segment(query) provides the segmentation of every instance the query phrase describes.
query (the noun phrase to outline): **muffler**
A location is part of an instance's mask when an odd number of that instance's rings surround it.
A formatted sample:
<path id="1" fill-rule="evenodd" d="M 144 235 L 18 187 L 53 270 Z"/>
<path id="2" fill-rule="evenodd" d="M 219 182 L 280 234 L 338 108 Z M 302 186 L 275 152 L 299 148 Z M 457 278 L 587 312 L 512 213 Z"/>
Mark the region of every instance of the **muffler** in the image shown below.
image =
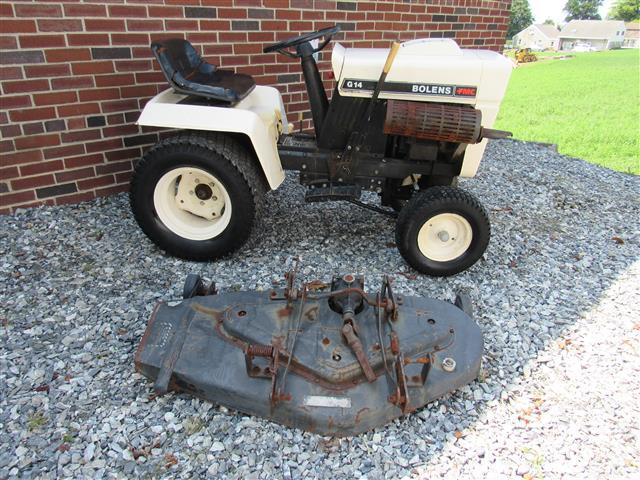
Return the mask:
<path id="1" fill-rule="evenodd" d="M 489 129 L 481 126 L 482 112 L 468 105 L 462 105 L 396 100 L 388 100 L 384 129 L 384 134 L 411 137 L 428 140 L 473 144 L 480 142 L 483 138 L 506 138 L 512 136 L 511 132 Z"/>

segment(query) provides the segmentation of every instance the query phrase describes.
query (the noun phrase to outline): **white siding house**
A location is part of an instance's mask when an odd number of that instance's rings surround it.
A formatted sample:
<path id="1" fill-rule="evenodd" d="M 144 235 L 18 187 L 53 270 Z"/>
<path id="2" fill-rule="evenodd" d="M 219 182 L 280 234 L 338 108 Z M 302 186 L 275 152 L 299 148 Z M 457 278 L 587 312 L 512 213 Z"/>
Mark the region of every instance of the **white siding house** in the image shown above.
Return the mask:
<path id="1" fill-rule="evenodd" d="M 625 24 L 621 21 L 597 20 L 573 20 L 564 26 L 559 35 L 559 50 L 573 50 L 577 44 L 589 46 L 595 50 L 606 50 L 614 48 L 620 48 L 623 44 L 625 33 Z"/>
<path id="2" fill-rule="evenodd" d="M 529 48 L 540 51 L 550 49 L 557 50 L 557 45 L 559 32 L 555 26 L 546 24 L 533 24 L 513 36 L 513 46 L 518 49 L 523 48 Z"/>
<path id="3" fill-rule="evenodd" d="M 625 24 L 626 30 L 623 43 L 623 48 L 640 48 L 640 22 L 630 22 Z"/>

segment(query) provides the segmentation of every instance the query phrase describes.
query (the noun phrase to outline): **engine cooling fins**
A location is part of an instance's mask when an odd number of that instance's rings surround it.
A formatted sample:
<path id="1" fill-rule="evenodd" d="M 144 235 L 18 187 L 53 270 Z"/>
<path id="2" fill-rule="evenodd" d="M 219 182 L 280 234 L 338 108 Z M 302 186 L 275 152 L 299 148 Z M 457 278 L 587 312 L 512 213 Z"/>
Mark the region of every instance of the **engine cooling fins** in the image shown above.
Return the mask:
<path id="1" fill-rule="evenodd" d="M 378 294 L 367 294 L 364 289 L 364 277 L 350 274 L 334 278 L 329 286 L 317 281 L 296 285 L 295 273 L 289 271 L 285 288 L 259 292 L 251 291 L 216 293 L 215 288 L 186 288 L 184 300 L 173 306 L 161 302 L 154 310 L 135 356 L 135 369 L 154 382 L 155 393 L 184 392 L 248 414 L 259 416 L 289 426 L 326 435 L 346 436 L 355 435 L 383 425 L 397 418 L 410 413 L 443 395 L 473 381 L 479 372 L 483 347 L 482 333 L 472 318 L 469 298 L 459 294 L 454 304 L 434 299 L 399 295 L 392 291 L 391 280 L 385 276 Z M 190 286 L 197 279 L 189 277 Z"/>

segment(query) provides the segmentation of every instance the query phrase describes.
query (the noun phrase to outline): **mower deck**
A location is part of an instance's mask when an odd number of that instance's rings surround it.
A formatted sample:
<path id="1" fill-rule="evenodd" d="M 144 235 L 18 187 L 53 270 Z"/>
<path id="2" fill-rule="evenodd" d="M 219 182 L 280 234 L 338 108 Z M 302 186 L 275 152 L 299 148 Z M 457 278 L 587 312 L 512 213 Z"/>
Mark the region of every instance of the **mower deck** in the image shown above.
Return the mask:
<path id="1" fill-rule="evenodd" d="M 174 306 L 161 303 L 154 310 L 135 357 L 136 369 L 155 382 L 155 390 L 161 394 L 169 390 L 188 393 L 246 413 L 263 417 L 285 425 L 328 435 L 344 436 L 357 434 L 383 425 L 428 403 L 448 392 L 473 381 L 479 371 L 483 346 L 482 335 L 478 326 L 462 308 L 469 303 L 459 296 L 454 304 L 432 299 L 393 295 L 389 280 L 385 277 L 382 290 L 377 296 L 364 294 L 364 278 L 347 275 L 333 279 L 330 291 L 317 293 L 311 290 L 318 284 L 305 284 L 296 289 L 290 272 L 287 288 L 260 292 L 236 292 L 217 295 L 201 289 L 200 296 L 187 299 Z"/>

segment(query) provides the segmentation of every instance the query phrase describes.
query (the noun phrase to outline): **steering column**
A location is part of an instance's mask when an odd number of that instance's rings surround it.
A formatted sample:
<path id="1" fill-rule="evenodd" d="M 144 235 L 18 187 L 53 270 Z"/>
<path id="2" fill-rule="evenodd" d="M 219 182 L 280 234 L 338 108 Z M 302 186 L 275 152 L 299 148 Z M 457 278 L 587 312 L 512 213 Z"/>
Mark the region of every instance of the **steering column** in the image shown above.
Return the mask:
<path id="1" fill-rule="evenodd" d="M 266 53 L 276 51 L 287 56 L 294 58 L 300 58 L 313 120 L 316 138 L 319 138 L 322 125 L 328 109 L 328 100 L 318 68 L 313 55 L 323 49 L 330 41 L 333 35 L 340 32 L 340 28 L 335 26 L 288 39 L 266 47 L 262 50 Z M 311 45 L 310 40 L 323 37 L 325 39 L 315 48 Z M 295 47 L 295 53 L 286 49 Z"/>

